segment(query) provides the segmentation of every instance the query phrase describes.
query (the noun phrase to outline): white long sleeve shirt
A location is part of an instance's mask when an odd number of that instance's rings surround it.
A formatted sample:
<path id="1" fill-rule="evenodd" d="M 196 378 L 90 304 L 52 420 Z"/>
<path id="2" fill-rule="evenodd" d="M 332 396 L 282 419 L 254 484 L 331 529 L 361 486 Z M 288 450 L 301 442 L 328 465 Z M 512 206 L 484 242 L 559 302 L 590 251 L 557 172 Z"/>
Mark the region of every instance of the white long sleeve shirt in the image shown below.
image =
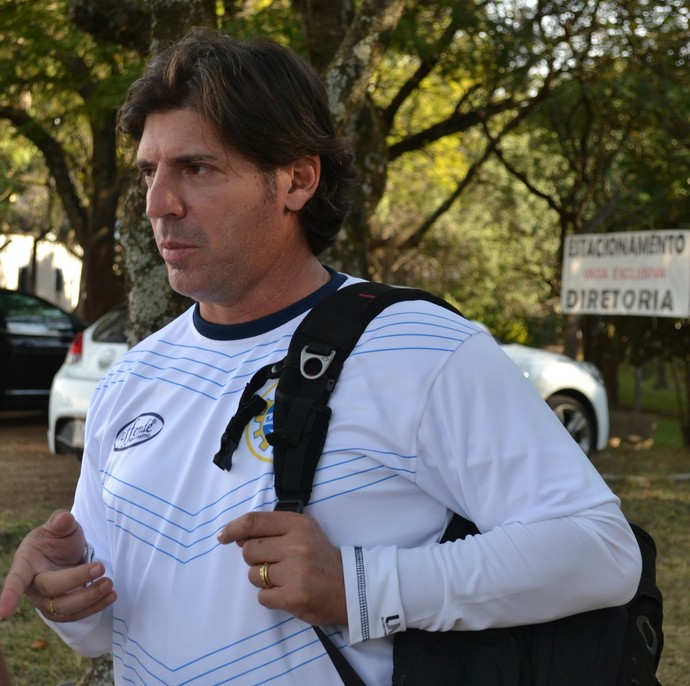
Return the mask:
<path id="1" fill-rule="evenodd" d="M 491 337 L 473 324 L 427 302 L 415 301 L 393 305 L 372 322 L 346 363 L 331 400 L 333 415 L 308 510 L 342 552 L 349 626 L 328 629 L 367 684 L 390 684 L 392 635 L 407 628 L 470 629 L 531 623 L 628 601 L 636 589 L 640 568 L 639 551 L 614 495 L 553 414 Z M 119 598 L 111 609 L 81 622 L 53 626 L 73 647 L 91 656 L 113 650 L 116 684 L 278 684 L 282 686 L 339 683 L 333 667 L 310 627 L 292 616 L 259 606 L 238 546 L 219 546 L 215 536 L 228 521 L 251 510 L 272 510 L 275 503 L 271 449 L 264 436 L 271 431 L 274 381 L 261 390 L 270 407 L 246 428 L 229 473 L 211 463 L 221 435 L 255 369 L 284 357 L 292 331 L 314 302 L 343 283 L 339 274 L 323 289 L 285 311 L 249 324 L 225 327 L 202 321 L 195 307 L 130 351 L 99 385 L 89 412 L 86 449 L 73 512 L 113 580 Z M 453 510 L 474 521 L 483 533 L 463 541 L 437 545 Z"/>

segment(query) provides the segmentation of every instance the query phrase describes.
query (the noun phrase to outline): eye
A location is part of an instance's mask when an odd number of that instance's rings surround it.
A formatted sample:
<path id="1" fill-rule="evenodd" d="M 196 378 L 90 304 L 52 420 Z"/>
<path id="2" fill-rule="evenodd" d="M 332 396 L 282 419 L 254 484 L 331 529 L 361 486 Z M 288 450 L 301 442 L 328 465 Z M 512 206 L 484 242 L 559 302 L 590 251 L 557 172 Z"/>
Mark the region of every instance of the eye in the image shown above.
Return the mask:
<path id="1" fill-rule="evenodd" d="M 195 163 L 187 165 L 187 171 L 190 175 L 194 176 L 198 176 L 206 174 L 210 172 L 211 168 L 207 165 L 199 163 Z"/>
<path id="2" fill-rule="evenodd" d="M 151 167 L 141 167 L 139 170 L 139 175 L 140 183 L 141 183 L 149 188 L 155 176 L 155 169 Z"/>

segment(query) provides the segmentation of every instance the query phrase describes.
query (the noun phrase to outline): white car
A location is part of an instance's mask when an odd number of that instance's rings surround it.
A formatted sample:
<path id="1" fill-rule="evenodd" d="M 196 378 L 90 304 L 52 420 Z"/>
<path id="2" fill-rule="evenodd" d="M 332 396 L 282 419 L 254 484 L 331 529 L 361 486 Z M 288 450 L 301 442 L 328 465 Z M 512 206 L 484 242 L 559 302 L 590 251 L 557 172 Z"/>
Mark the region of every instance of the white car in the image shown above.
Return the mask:
<path id="1" fill-rule="evenodd" d="M 80 457 L 83 450 L 85 418 L 91 394 L 99 381 L 113 364 L 129 348 L 125 342 L 126 308 L 122 306 L 106 314 L 76 337 L 64 363 L 54 378 L 50 396 L 48 442 L 52 453 L 72 453 Z M 502 344 L 504 350 L 553 410 L 586 454 L 603 449 L 608 444 L 609 424 L 608 401 L 603 381 L 596 367 L 590 363 L 574 361 L 564 355 L 516 344 Z"/>
<path id="2" fill-rule="evenodd" d="M 51 453 L 71 453 L 81 458 L 84 445 L 84 433 L 86 413 L 92 393 L 99 381 L 115 362 L 128 348 L 125 337 L 127 314 L 124 305 L 109 312 L 74 337 L 64 362 L 54 377 L 50 392 L 48 426 L 48 443 Z"/>
<path id="3" fill-rule="evenodd" d="M 594 363 L 576 361 L 564 355 L 513 343 L 501 345 L 503 349 L 549 405 L 585 453 L 588 455 L 607 446 L 609 435 L 609 419 L 608 400 L 602 376 Z"/>

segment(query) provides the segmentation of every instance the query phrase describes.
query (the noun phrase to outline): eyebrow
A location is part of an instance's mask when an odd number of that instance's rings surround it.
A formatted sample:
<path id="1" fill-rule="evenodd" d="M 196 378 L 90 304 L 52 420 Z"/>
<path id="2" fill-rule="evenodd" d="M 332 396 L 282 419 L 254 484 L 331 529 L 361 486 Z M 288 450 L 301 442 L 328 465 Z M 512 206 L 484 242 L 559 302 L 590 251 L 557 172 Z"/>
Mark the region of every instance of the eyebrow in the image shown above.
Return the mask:
<path id="1" fill-rule="evenodd" d="M 210 163 L 217 163 L 217 157 L 213 155 L 201 153 L 189 153 L 187 154 L 181 154 L 172 158 L 173 165 L 178 166 L 184 166 L 190 164 L 205 162 Z M 148 167 L 154 166 L 154 163 L 142 158 L 136 160 L 136 165 L 140 170 Z"/>

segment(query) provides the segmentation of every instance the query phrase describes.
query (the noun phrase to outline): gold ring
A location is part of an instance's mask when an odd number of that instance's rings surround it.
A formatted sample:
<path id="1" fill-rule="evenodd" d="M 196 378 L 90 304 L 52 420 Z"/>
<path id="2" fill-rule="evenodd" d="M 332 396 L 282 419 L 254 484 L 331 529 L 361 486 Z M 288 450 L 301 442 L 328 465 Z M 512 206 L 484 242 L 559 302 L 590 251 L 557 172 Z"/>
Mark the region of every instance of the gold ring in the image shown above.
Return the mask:
<path id="1" fill-rule="evenodd" d="M 261 582 L 264 588 L 269 589 L 274 587 L 274 585 L 271 581 L 269 577 L 269 567 L 271 563 L 267 562 L 263 562 L 259 569 L 259 574 Z"/>
<path id="2" fill-rule="evenodd" d="M 60 614 L 55 608 L 54 605 L 54 600 L 56 600 L 52 597 L 51 597 L 48 602 L 47 611 L 50 616 L 55 618 L 61 615 Z"/>

